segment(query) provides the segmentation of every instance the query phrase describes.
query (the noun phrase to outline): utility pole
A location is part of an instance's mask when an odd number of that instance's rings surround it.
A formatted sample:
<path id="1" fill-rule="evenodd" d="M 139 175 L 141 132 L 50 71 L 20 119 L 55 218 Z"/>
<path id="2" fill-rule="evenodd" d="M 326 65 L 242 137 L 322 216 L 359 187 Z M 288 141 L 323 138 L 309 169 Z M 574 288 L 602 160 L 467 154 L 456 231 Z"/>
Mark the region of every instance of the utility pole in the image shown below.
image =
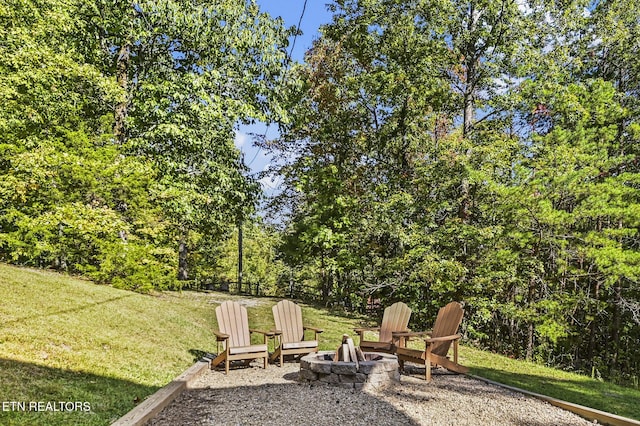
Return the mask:
<path id="1" fill-rule="evenodd" d="M 238 217 L 238 261 L 237 284 L 237 294 L 241 294 L 242 285 L 243 277 L 243 220 L 244 212 L 241 210 Z M 244 167 L 245 161 L 244 153 L 241 149 L 240 154 L 240 165 L 241 163 L 240 171 Z"/>
<path id="2" fill-rule="evenodd" d="M 241 293 L 243 274 L 243 221 L 241 220 L 238 225 L 238 263 L 237 286 L 238 284 L 237 293 L 239 294 Z"/>

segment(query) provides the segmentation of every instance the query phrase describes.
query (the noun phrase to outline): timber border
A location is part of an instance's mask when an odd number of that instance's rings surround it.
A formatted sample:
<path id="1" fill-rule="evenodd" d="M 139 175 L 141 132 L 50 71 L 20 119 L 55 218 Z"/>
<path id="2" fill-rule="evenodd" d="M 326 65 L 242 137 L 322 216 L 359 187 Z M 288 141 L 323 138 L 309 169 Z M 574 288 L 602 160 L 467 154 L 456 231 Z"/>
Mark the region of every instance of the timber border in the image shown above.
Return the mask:
<path id="1" fill-rule="evenodd" d="M 159 413 L 176 398 L 184 390 L 189 387 L 193 381 L 210 368 L 211 359 L 204 357 L 176 378 L 147 398 L 122 417 L 115 421 L 111 426 L 142 426 Z"/>
<path id="2" fill-rule="evenodd" d="M 596 421 L 601 424 L 613 426 L 640 426 L 640 421 L 624 417 L 599 410 L 561 400 L 544 395 L 532 392 L 519 388 L 507 385 L 481 377 L 470 374 L 465 374 L 469 377 L 493 385 L 516 392 L 548 402 L 550 404 L 571 412 L 592 421 Z"/>

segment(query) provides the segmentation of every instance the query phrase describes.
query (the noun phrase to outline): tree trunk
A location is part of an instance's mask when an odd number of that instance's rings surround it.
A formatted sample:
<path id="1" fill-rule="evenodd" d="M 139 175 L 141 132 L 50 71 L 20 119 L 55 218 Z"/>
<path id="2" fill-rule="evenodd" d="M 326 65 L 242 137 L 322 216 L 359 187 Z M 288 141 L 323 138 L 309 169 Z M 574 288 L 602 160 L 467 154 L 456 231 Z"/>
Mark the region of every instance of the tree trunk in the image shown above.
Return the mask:
<path id="1" fill-rule="evenodd" d="M 67 271 L 68 268 L 67 257 L 65 253 L 66 247 L 62 247 L 61 246 L 60 254 L 55 261 L 57 268 L 61 270 Z M 61 221 L 58 225 L 58 234 L 60 238 L 60 245 L 62 246 L 62 242 L 64 235 L 64 228 L 65 226 Z"/>
<path id="2" fill-rule="evenodd" d="M 594 294 L 592 308 L 589 310 L 592 316 L 591 323 L 589 327 L 589 339 L 586 360 L 593 360 L 595 353 L 596 339 L 597 331 L 596 327 L 597 313 L 597 305 L 599 297 L 600 291 L 600 284 L 597 280 L 595 284 Z M 592 363 L 591 367 L 594 367 L 593 361 Z"/>
<path id="3" fill-rule="evenodd" d="M 326 267 L 325 261 L 325 257 L 324 252 L 321 256 L 321 272 L 322 298 L 326 307 L 328 305 L 331 286 L 330 288 L 331 280 L 330 273 L 327 272 Z"/>
<path id="4" fill-rule="evenodd" d="M 470 84 L 467 80 L 467 90 L 465 90 L 464 97 L 463 124 L 463 136 L 464 138 L 468 137 L 471 132 L 473 128 L 474 111 L 473 90 L 470 86 Z M 473 74 L 473 70 L 467 72 L 467 79 L 474 78 Z"/>
<path id="5" fill-rule="evenodd" d="M 241 293 L 243 278 L 243 224 L 241 221 L 238 225 L 238 260 L 237 283 L 237 293 L 239 294 Z"/>
<path id="6" fill-rule="evenodd" d="M 471 204 L 470 193 L 470 186 L 468 178 L 464 177 L 461 182 L 461 199 L 459 209 L 458 216 L 462 221 L 464 223 L 468 223 L 470 216 L 470 208 Z"/>
<path id="7" fill-rule="evenodd" d="M 527 330 L 527 341 L 526 354 L 525 356 L 526 360 L 530 361 L 533 359 L 535 332 L 534 320 L 529 320 Z M 533 306 L 536 289 L 535 284 L 535 278 L 531 278 L 529 282 L 529 286 L 527 300 L 528 305 Z"/>
<path id="8" fill-rule="evenodd" d="M 618 366 L 620 349 L 621 313 L 620 308 L 622 297 L 622 290 L 621 281 L 619 278 L 614 288 L 614 297 L 613 314 L 611 334 L 611 339 L 613 346 L 611 353 L 611 361 L 609 367 L 611 373 L 617 370 Z"/>
<path id="9" fill-rule="evenodd" d="M 526 359 L 527 361 L 531 361 L 533 357 L 534 345 L 534 326 L 533 322 L 530 321 L 528 324 L 527 338 Z"/>
<path id="10" fill-rule="evenodd" d="M 470 44 L 466 46 L 464 62 L 465 68 L 465 83 L 463 95 L 463 138 L 468 138 L 473 129 L 474 111 L 474 99 L 475 89 L 478 82 L 478 76 L 476 70 L 476 60 L 477 53 L 475 45 Z M 471 198 L 470 193 L 470 184 L 468 179 L 465 175 L 462 180 L 461 185 L 461 200 L 459 210 L 459 217 L 463 223 L 467 223 L 469 219 L 470 215 Z M 478 16 L 472 5 L 469 11 L 468 30 L 471 34 L 475 29 Z M 465 154 L 468 159 L 472 153 L 469 148 Z"/>
<path id="11" fill-rule="evenodd" d="M 177 279 L 183 281 L 188 279 L 188 265 L 187 261 L 188 255 L 188 247 L 187 240 L 188 234 L 186 230 L 183 230 L 181 233 L 179 242 L 178 257 L 179 264 L 178 265 L 178 274 Z"/>
<path id="12" fill-rule="evenodd" d="M 468 137 L 473 128 L 474 108 L 474 99 L 475 89 L 478 82 L 478 74 L 476 71 L 476 63 L 478 55 L 478 49 L 473 41 L 469 41 L 464 50 L 464 58 L 465 76 L 463 99 L 463 138 Z M 469 9 L 469 18 L 467 26 L 467 30 L 471 34 L 475 31 L 479 17 L 479 12 L 471 5 Z"/>
<path id="13" fill-rule="evenodd" d="M 115 112 L 114 137 L 117 143 L 122 144 L 126 143 L 126 122 L 128 107 L 128 87 L 129 79 L 128 75 L 129 71 L 130 55 L 130 43 L 126 43 L 120 48 L 117 59 L 117 77 L 118 85 L 123 89 L 124 95 L 124 99 L 116 105 Z"/>

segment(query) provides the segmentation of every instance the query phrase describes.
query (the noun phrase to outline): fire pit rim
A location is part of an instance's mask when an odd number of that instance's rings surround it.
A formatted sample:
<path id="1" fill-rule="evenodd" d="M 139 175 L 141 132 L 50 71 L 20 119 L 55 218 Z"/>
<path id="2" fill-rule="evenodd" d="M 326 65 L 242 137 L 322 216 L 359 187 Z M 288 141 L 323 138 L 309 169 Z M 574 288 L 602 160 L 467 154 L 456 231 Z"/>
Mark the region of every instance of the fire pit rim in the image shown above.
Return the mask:
<path id="1" fill-rule="evenodd" d="M 333 358 L 335 351 L 319 351 L 317 352 L 312 352 L 302 357 L 300 361 L 304 360 L 308 362 L 313 361 L 314 363 L 329 364 L 344 364 L 346 365 L 351 364 L 355 365 L 356 361 L 334 361 Z M 377 359 L 366 359 L 363 361 L 358 361 L 359 364 L 373 364 L 389 362 L 397 362 L 398 360 L 396 355 L 379 352 L 363 352 L 365 357 L 375 355 Z M 325 356 L 325 359 L 320 358 Z M 327 356 L 331 359 L 326 359 Z"/>
<path id="2" fill-rule="evenodd" d="M 324 359 L 335 354 L 333 351 L 319 351 L 308 354 L 300 359 L 300 377 L 308 381 L 329 381 L 334 383 L 347 381 L 351 383 L 354 381 L 360 384 L 373 381 L 379 386 L 391 381 L 399 381 L 399 367 L 397 356 L 392 354 L 373 352 L 366 352 L 364 356 L 375 356 L 375 359 L 364 361 L 355 362 L 349 361 L 336 361 Z"/>

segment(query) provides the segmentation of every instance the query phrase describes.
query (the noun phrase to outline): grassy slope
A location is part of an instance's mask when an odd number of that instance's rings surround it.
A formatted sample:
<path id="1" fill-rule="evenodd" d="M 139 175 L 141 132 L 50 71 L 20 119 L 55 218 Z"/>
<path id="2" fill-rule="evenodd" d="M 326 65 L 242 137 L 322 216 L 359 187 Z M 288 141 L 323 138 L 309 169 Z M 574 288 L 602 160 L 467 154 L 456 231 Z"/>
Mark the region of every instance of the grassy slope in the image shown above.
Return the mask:
<path id="1" fill-rule="evenodd" d="M 69 413 L 51 412 L 41 413 L 0 411 L 0 424 L 108 424 L 131 409 L 137 401 L 143 399 L 186 369 L 204 352 L 216 352 L 211 330 L 216 327 L 214 308 L 219 301 L 238 297 L 219 293 L 203 294 L 189 293 L 148 296 L 119 290 L 48 272 L 21 269 L 0 264 L 0 401 L 86 401 L 91 403 L 91 413 L 75 412 Z M 640 420 L 639 391 L 617 387 L 583 377 L 463 347 L 461 351 L 462 363 L 472 368 L 472 373 L 515 386 Z M 361 324 L 362 318 L 339 316 L 310 306 L 302 306 L 306 323 L 326 329 L 321 336 L 321 349 L 333 350 L 343 333 L 350 333 L 353 327 Z M 267 329 L 273 327 L 271 307 L 276 301 L 269 299 L 254 299 L 255 305 L 248 307 L 250 326 Z"/>
<path id="2" fill-rule="evenodd" d="M 2 373 L 0 384 L 0 401 L 86 401 L 91 403 L 92 413 L 48 413 L 44 414 L 0 412 L 0 424 L 15 423 L 67 424 L 79 421 L 95 424 L 107 424 L 135 406 L 134 400 L 142 399 L 165 384 L 194 362 L 195 354 L 189 350 L 211 351 L 211 329 L 214 325 L 212 307 L 206 299 L 197 297 L 147 296 L 91 284 L 85 281 L 47 272 L 21 269 L 0 265 L 0 366 Z"/>

